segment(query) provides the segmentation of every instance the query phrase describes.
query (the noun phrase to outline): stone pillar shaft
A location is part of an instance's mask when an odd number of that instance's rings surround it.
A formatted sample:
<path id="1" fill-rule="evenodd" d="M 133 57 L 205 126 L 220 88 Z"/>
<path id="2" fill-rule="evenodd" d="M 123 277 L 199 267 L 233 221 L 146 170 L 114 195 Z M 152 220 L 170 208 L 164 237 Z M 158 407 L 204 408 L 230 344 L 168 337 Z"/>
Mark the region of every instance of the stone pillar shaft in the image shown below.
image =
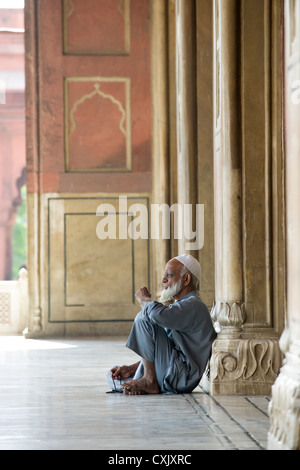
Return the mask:
<path id="1" fill-rule="evenodd" d="M 219 318 L 219 322 L 223 322 L 226 327 L 232 327 L 241 326 L 243 320 L 240 314 L 240 309 L 236 308 L 236 314 L 232 315 L 231 310 L 232 304 L 241 305 L 243 300 L 242 243 L 242 185 L 241 181 L 242 175 L 241 161 L 240 134 L 239 59 L 239 0 L 228 0 L 224 4 L 216 2 L 215 23 L 216 84 L 216 100 L 218 98 L 216 120 L 216 131 L 217 139 L 215 147 L 215 215 L 216 231 L 215 235 L 216 267 L 216 301 L 218 313 L 222 311 L 222 304 L 227 303 L 228 307 Z"/>
<path id="2" fill-rule="evenodd" d="M 270 430 L 268 436 L 268 450 L 300 450 L 300 292 L 299 288 L 300 278 L 300 214 L 299 210 L 300 192 L 300 140 L 299 136 L 300 120 L 300 96 L 299 92 L 300 64 L 300 0 L 285 0 L 285 25 L 285 113 L 286 131 L 285 135 L 286 175 L 286 209 L 287 231 L 287 327 L 281 338 L 280 344 L 285 356 L 284 364 L 272 389 L 272 398 L 269 409 L 270 419 Z"/>
<path id="3" fill-rule="evenodd" d="M 195 78 L 196 74 L 196 9 L 194 0 L 176 0 L 176 78 L 177 100 L 177 178 L 178 204 L 193 204 L 193 210 L 192 215 L 195 222 L 195 206 L 197 199 L 197 94 Z M 183 253 L 189 251 L 197 257 L 197 253 L 186 249 L 187 241 L 182 237 L 178 242 L 178 252 Z"/>
<path id="4" fill-rule="evenodd" d="M 154 0 L 152 3 L 152 67 L 153 107 L 153 202 L 157 204 L 164 202 L 169 203 L 170 199 L 170 193 L 168 181 L 169 147 L 168 133 L 169 131 L 168 108 L 168 65 L 167 61 L 168 41 L 167 30 L 168 32 L 168 6 L 166 0 Z M 165 265 L 170 257 L 170 241 L 165 239 L 161 239 L 152 241 L 153 250 L 155 295 L 159 296 L 161 289 L 161 280 Z"/>

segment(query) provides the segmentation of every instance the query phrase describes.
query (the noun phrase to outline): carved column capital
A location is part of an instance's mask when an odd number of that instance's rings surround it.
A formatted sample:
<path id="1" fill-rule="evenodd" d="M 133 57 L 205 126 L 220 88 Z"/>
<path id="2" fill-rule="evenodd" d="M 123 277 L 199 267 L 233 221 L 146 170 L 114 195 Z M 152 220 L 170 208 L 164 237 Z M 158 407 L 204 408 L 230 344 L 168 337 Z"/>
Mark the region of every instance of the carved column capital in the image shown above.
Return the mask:
<path id="1" fill-rule="evenodd" d="M 211 315 L 213 320 L 215 324 L 216 331 L 222 335 L 226 335 L 232 337 L 240 337 L 242 330 L 242 326 L 246 320 L 245 307 L 244 303 L 240 301 L 217 301 L 214 305 Z"/>

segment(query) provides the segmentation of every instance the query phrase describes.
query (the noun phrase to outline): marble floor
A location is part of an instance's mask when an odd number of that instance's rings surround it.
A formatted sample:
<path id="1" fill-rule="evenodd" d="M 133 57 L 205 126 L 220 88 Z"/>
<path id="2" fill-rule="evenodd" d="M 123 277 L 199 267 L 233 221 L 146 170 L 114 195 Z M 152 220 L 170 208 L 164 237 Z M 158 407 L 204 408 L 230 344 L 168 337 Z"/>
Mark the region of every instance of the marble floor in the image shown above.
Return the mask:
<path id="1" fill-rule="evenodd" d="M 26 340 L 22 337 L 0 337 L 0 450 L 113 450 L 150 449 L 228 450 L 266 450 L 269 423 L 268 412 L 269 396 L 233 396 L 211 397 L 198 388 L 191 394 L 178 395 L 132 396 L 121 394 L 107 394 L 108 388 L 105 377 L 106 372 L 113 364 L 136 362 L 137 356 L 125 348 L 125 338 Z"/>

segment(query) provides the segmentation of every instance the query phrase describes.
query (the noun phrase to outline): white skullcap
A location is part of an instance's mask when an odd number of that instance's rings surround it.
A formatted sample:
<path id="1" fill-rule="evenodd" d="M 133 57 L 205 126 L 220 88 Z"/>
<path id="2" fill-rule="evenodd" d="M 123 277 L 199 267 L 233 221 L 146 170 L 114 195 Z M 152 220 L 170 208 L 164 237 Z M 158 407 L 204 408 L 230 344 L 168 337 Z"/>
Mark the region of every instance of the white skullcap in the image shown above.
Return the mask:
<path id="1" fill-rule="evenodd" d="M 188 254 L 185 254 L 172 258 L 177 260 L 185 266 L 197 279 L 198 280 L 200 280 L 201 272 L 201 267 L 199 262 L 192 255 Z"/>

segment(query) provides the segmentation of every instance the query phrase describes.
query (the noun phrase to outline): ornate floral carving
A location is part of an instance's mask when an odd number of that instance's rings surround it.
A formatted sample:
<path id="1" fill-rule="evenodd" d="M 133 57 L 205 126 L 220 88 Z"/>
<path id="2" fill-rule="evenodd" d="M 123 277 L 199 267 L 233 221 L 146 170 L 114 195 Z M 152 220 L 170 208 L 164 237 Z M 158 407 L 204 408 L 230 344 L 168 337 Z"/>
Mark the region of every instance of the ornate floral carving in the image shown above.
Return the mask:
<path id="1" fill-rule="evenodd" d="M 278 374 L 281 361 L 281 354 L 279 349 L 277 340 L 269 339 L 249 339 L 240 341 L 237 349 L 236 356 L 229 352 L 219 352 L 213 353 L 211 361 L 211 379 L 213 380 L 226 378 L 231 381 L 244 380 L 267 379 L 271 381 L 275 380 Z"/>
<path id="2" fill-rule="evenodd" d="M 241 302 L 235 301 L 227 302 L 218 302 L 214 304 L 211 314 L 212 319 L 214 323 L 219 329 L 218 333 L 222 331 L 222 328 L 234 328 L 237 332 L 240 331 L 242 326 L 246 319 L 244 304 Z"/>

